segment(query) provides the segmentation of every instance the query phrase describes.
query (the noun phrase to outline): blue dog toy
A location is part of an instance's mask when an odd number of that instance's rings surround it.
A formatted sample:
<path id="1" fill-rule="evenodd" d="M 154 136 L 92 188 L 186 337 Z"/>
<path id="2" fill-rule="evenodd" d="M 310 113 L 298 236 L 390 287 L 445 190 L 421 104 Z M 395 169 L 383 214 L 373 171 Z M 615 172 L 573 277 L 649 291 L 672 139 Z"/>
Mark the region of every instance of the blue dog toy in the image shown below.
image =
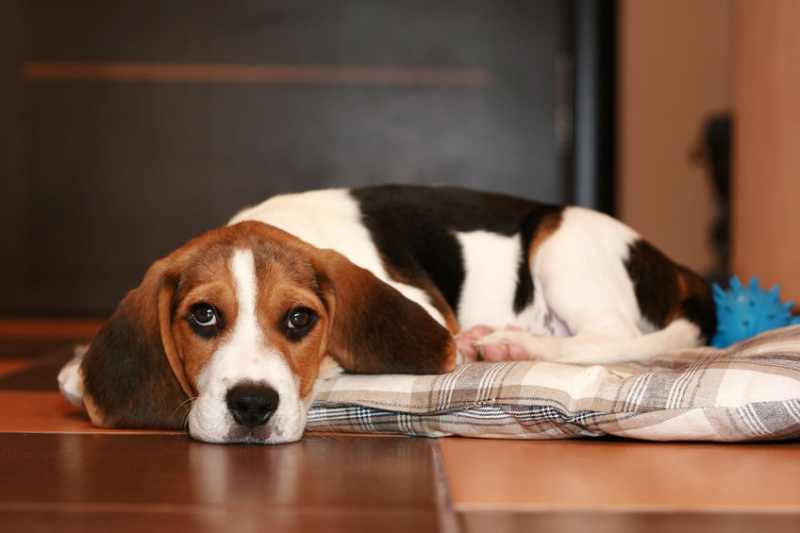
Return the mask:
<path id="1" fill-rule="evenodd" d="M 723 348 L 768 330 L 800 323 L 800 316 L 793 317 L 790 310 L 795 306 L 793 301 L 782 302 L 779 295 L 779 286 L 775 285 L 771 290 L 767 291 L 760 288 L 758 278 L 752 277 L 748 285 L 743 285 L 735 275 L 730 281 L 730 289 L 724 290 L 717 284 L 713 284 L 713 295 L 716 306 L 718 324 L 716 333 L 712 341 L 714 347 Z"/>

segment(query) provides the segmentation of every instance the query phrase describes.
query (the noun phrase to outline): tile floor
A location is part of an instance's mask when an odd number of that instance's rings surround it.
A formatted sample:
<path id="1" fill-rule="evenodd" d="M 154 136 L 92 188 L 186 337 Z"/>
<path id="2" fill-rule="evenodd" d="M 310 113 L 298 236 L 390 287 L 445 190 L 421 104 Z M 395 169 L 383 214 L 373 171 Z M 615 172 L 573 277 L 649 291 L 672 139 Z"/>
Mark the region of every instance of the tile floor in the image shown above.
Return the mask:
<path id="1" fill-rule="evenodd" d="M 70 346 L 90 337 L 99 325 L 93 321 L 0 321 L 0 531 L 326 531 L 501 532 L 756 531 L 760 533 L 800 531 L 800 443 L 735 445 L 638 443 L 616 440 L 531 442 L 448 438 L 437 440 L 389 436 L 307 435 L 300 443 L 275 447 L 211 445 L 192 441 L 181 433 L 99 430 L 59 397 L 54 380 L 58 369 L 70 356 Z"/>

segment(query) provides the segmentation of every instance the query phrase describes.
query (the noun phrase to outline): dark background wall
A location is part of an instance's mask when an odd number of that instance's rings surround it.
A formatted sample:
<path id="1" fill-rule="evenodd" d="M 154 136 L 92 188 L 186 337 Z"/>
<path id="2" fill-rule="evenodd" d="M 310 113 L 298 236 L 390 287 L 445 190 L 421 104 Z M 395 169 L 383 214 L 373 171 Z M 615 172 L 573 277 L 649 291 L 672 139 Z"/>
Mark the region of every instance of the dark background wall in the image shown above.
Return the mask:
<path id="1" fill-rule="evenodd" d="M 242 206 L 255 203 L 275 193 L 323 187 L 390 182 L 449 183 L 531 197 L 550 202 L 571 202 L 580 186 L 574 174 L 572 136 L 576 4 L 554 0 L 527 1 L 457 0 L 378 2 L 373 0 L 313 1 L 100 1 L 10 0 L 0 6 L 0 79 L 3 93 L 0 105 L 0 169 L 3 173 L 2 236 L 5 257 L 0 272 L 0 314 L 101 314 L 107 312 L 153 261 L 197 233 L 223 223 Z"/>

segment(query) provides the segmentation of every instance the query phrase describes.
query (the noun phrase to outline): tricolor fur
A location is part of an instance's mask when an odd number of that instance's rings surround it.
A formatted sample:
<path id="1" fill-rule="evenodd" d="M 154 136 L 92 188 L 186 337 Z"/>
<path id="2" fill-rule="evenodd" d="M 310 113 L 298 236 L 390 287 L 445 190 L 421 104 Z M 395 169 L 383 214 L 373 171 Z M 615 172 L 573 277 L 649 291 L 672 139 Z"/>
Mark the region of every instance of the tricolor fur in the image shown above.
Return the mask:
<path id="1" fill-rule="evenodd" d="M 542 359 L 569 363 L 590 364 L 646 360 L 662 352 L 699 345 L 711 338 L 716 321 L 709 287 L 700 277 L 671 261 L 624 224 L 602 214 L 577 207 L 551 206 L 517 198 L 447 187 L 383 186 L 358 189 L 327 190 L 277 196 L 237 214 L 228 226 L 195 239 L 151 267 L 140 287 L 130 293 L 92 344 L 80 367 L 74 364 L 63 378 L 68 394 L 81 397 L 94 423 L 111 426 L 181 427 L 186 423 L 192 437 L 213 442 L 285 442 L 301 438 L 315 383 L 326 361 L 332 360 L 347 371 L 425 373 L 450 371 L 456 363 L 456 346 L 464 360 Z"/>

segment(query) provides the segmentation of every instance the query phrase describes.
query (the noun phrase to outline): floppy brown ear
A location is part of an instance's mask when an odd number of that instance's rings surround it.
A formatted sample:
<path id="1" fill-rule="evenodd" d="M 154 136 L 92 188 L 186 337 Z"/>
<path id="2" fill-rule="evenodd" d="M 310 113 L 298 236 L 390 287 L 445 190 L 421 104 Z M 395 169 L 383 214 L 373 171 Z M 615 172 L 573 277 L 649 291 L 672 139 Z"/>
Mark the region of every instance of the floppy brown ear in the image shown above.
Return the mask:
<path id="1" fill-rule="evenodd" d="M 81 364 L 84 387 L 84 404 L 94 424 L 107 427 L 181 428 L 189 408 L 186 401 L 191 391 L 183 371 L 183 366 L 176 351 L 171 331 L 171 309 L 175 283 L 167 273 L 167 260 L 162 259 L 151 266 L 139 287 L 129 292 L 108 321 L 93 340 Z"/>
<path id="2" fill-rule="evenodd" d="M 340 254 L 331 250 L 320 250 L 316 263 L 323 292 L 329 295 L 327 303 L 332 316 L 327 351 L 346 370 L 357 373 L 394 373 L 427 374 L 450 372 L 457 361 L 455 344 L 449 331 L 437 322 L 420 306 L 366 270 L 357 266 Z"/>

